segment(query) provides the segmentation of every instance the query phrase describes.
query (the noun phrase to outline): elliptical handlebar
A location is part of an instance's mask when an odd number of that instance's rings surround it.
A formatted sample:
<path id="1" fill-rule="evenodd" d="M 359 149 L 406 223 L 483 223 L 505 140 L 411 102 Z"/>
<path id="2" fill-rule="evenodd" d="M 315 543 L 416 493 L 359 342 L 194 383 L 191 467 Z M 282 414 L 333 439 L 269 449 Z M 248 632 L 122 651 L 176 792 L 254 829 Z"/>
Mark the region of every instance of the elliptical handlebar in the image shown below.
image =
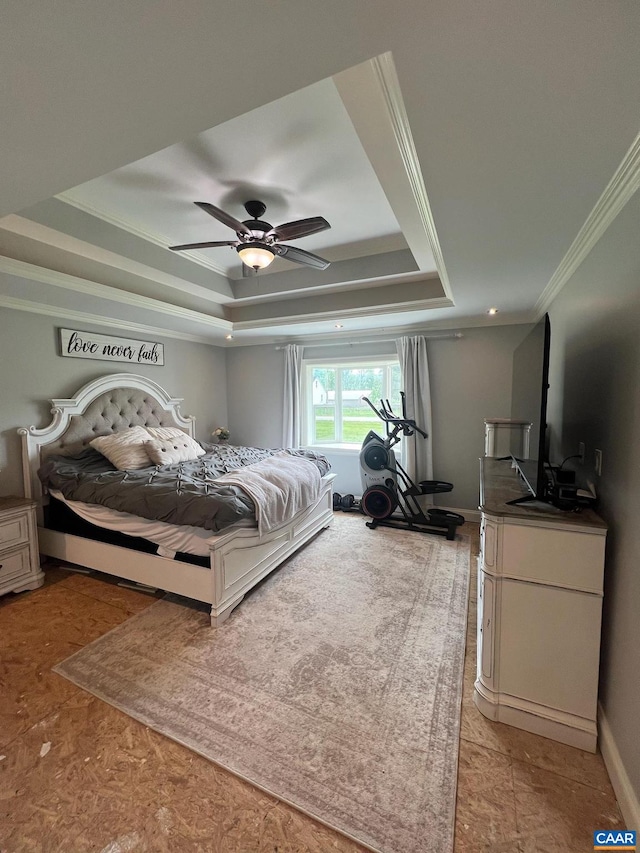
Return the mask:
<path id="1" fill-rule="evenodd" d="M 427 438 L 428 434 L 417 425 L 415 420 L 406 418 L 406 405 L 405 394 L 402 390 L 400 393 L 402 403 L 403 417 L 397 417 L 392 410 L 389 400 L 380 399 L 381 409 L 376 408 L 369 398 L 363 396 L 362 400 L 366 402 L 375 413 L 387 426 L 387 430 L 389 430 L 389 424 L 394 424 L 394 429 L 401 430 L 405 436 L 411 436 L 414 432 L 418 432 L 423 438 Z"/>

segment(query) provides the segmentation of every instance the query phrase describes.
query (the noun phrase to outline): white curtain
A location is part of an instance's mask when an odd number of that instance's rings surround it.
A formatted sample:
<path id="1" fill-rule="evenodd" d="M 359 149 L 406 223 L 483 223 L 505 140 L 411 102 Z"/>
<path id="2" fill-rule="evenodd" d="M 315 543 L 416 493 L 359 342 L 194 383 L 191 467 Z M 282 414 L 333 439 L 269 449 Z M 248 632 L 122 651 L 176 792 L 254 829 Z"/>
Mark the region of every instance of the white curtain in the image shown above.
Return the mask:
<path id="1" fill-rule="evenodd" d="M 285 364 L 284 371 L 284 403 L 283 426 L 283 437 L 282 442 L 284 447 L 299 447 L 301 443 L 302 405 L 301 393 L 302 361 L 303 347 L 295 345 L 286 345 L 284 349 Z"/>
<path id="2" fill-rule="evenodd" d="M 402 465 L 412 479 L 416 482 L 433 479 L 431 399 L 426 340 L 423 336 L 399 338 L 396 342 L 402 377 L 403 389 L 406 395 L 407 418 L 414 419 L 419 427 L 428 434 L 426 439 L 416 433 L 411 438 L 403 438 Z"/>

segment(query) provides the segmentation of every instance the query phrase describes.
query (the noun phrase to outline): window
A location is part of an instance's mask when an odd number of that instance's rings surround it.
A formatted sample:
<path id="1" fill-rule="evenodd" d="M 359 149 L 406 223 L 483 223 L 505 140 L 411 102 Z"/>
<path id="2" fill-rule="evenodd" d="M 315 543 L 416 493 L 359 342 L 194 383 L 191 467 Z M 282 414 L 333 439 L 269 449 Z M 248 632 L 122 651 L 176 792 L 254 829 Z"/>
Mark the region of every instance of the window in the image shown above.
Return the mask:
<path id="1" fill-rule="evenodd" d="M 304 362 L 305 429 L 306 444 L 315 446 L 330 445 L 351 448 L 360 447 L 370 429 L 384 435 L 384 425 L 362 398 L 367 397 L 379 408 L 381 399 L 388 400 L 396 414 L 402 411 L 400 398 L 401 382 L 400 367 L 397 357 L 354 362 L 338 361 Z"/>

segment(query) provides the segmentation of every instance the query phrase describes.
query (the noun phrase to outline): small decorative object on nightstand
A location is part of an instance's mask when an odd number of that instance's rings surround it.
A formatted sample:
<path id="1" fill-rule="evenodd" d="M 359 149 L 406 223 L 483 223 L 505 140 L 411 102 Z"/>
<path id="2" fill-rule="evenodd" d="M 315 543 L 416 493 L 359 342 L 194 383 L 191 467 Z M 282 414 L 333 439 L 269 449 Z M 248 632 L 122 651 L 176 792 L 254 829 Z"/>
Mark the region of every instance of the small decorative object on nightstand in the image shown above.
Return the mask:
<path id="1" fill-rule="evenodd" d="M 227 444 L 230 437 L 230 432 L 228 428 L 220 427 L 215 430 L 212 434 L 217 440 L 219 444 Z"/>
<path id="2" fill-rule="evenodd" d="M 36 519 L 36 502 L 23 498 L 9 496 L 0 498 L 0 594 L 36 589 L 44 583 L 44 574 L 40 569 Z"/>

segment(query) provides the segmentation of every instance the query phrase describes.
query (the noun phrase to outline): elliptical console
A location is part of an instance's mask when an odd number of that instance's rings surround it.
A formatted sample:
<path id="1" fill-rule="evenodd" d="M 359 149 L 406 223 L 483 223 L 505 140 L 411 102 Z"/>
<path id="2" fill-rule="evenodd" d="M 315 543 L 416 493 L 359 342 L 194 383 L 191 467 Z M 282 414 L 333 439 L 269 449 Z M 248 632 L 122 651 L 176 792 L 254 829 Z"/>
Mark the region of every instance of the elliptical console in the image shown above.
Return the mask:
<path id="1" fill-rule="evenodd" d="M 363 513 L 373 519 L 366 525 L 374 530 L 377 526 L 401 528 L 443 535 L 450 540 L 454 539 L 457 526 L 464 524 L 465 518 L 459 514 L 437 508 L 423 509 L 417 499 L 418 496 L 452 491 L 454 485 L 445 481 L 434 480 L 422 481 L 416 484 L 398 462 L 393 448 L 400 440 L 400 434 L 409 437 L 417 433 L 426 439 L 427 435 L 413 420 L 406 417 L 405 393 L 400 391 L 403 413 L 402 417 L 396 417 L 388 401 L 380 400 L 381 406 L 378 410 L 367 397 L 362 398 L 385 424 L 386 439 L 371 430 L 364 439 L 360 453 L 361 476 L 363 491 L 360 507 Z M 398 509 L 402 515 L 393 515 Z"/>

